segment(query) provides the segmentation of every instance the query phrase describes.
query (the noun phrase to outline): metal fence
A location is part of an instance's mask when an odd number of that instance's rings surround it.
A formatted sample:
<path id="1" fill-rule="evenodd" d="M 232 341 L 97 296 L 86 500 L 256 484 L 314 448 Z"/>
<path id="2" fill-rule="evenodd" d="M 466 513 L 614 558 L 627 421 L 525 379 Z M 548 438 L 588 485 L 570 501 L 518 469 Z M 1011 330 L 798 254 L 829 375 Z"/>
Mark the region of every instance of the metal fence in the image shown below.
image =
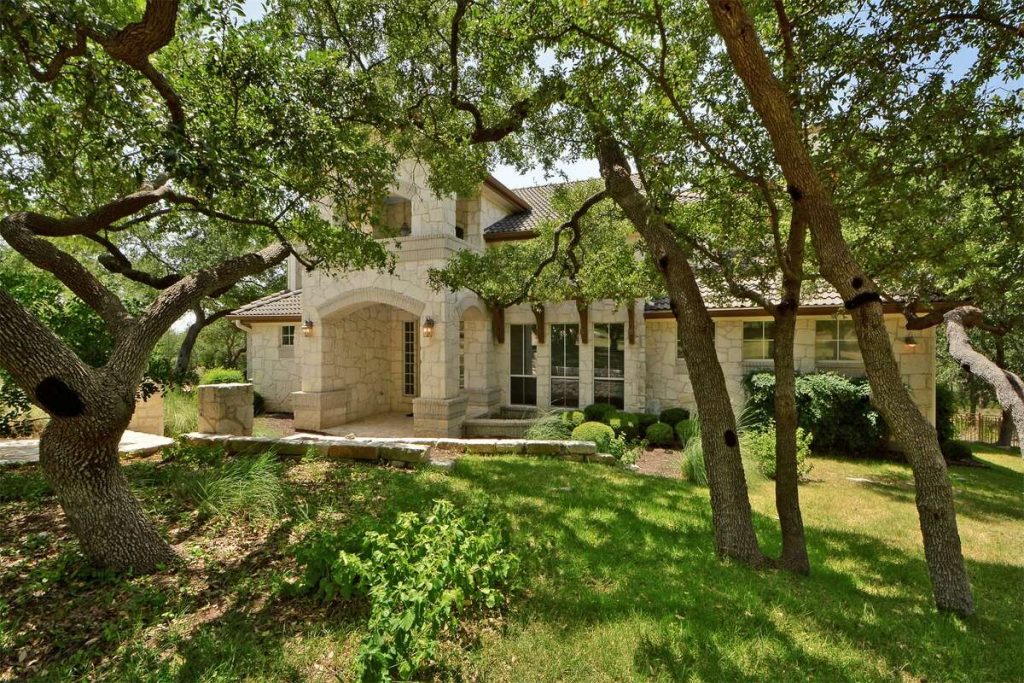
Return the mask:
<path id="1" fill-rule="evenodd" d="M 962 413 L 954 416 L 953 420 L 957 438 L 968 441 L 975 441 L 985 443 L 994 444 L 998 442 L 1001 419 L 1001 415 L 990 415 L 975 413 Z M 1019 448 L 1019 441 L 1015 430 L 1011 438 L 1011 445 Z"/>

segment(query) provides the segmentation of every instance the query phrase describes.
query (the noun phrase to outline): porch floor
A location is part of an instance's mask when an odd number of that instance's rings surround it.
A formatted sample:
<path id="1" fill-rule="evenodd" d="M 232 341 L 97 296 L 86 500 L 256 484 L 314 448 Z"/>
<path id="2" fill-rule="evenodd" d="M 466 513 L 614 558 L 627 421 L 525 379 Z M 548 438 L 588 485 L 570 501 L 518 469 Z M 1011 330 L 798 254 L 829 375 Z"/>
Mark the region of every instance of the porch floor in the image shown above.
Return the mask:
<path id="1" fill-rule="evenodd" d="M 411 414 L 400 412 L 390 412 L 371 416 L 324 430 L 326 434 L 337 436 L 345 436 L 351 434 L 358 437 L 414 437 L 414 422 Z"/>

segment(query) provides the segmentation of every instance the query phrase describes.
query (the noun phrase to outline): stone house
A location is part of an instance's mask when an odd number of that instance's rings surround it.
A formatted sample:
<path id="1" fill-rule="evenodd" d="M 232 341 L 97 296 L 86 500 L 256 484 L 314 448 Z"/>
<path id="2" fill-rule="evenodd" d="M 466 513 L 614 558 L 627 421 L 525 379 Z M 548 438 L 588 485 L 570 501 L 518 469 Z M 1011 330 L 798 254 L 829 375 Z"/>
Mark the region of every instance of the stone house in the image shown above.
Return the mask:
<path id="1" fill-rule="evenodd" d="M 459 250 L 484 250 L 501 241 L 533 237 L 538 223 L 551 215 L 550 200 L 558 185 L 511 189 L 489 177 L 472 197 L 436 197 L 427 189 L 425 168 L 405 161 L 381 212 L 386 225 L 376 229 L 398 256 L 394 274 L 366 271 L 335 275 L 305 272 L 292 260 L 288 266 L 288 289 L 237 309 L 231 317 L 248 335 L 248 374 L 269 409 L 293 413 L 297 429 L 321 431 L 386 413 L 412 417 L 415 434 L 459 436 L 466 417 L 489 415 L 507 406 L 576 407 L 604 400 L 630 411 L 653 411 L 676 406 L 694 409 L 692 387 L 679 348 L 676 323 L 665 300 L 638 301 L 628 307 L 609 301 L 592 304 L 582 317 L 574 302 L 551 302 L 540 317 L 525 304 L 504 311 L 504 341 L 495 338 L 489 311 L 473 292 L 433 292 L 427 284 L 427 269 L 440 266 Z M 852 325 L 837 294 L 824 292 L 808 298 L 801 307 L 795 336 L 798 371 L 832 370 L 853 375 L 864 373 Z M 753 368 L 771 367 L 772 323 L 764 311 L 740 300 L 716 300 L 712 307 L 717 349 L 734 403 L 743 404 L 742 377 Z M 933 330 L 909 332 L 898 310 L 886 314 L 892 345 L 903 376 L 923 414 L 935 422 L 935 342 Z"/>

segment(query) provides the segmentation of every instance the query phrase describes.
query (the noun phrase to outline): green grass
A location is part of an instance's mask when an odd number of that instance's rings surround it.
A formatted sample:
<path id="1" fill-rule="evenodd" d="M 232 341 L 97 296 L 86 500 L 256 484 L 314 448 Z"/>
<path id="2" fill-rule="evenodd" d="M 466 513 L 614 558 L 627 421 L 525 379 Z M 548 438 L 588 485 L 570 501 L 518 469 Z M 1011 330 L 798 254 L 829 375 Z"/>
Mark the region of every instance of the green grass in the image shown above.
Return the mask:
<path id="1" fill-rule="evenodd" d="M 198 419 L 198 409 L 196 393 L 192 391 L 188 392 L 175 388 L 169 388 L 164 393 L 164 435 L 174 438 L 186 433 L 193 432 L 197 429 Z"/>
<path id="2" fill-rule="evenodd" d="M 746 569 L 714 558 L 707 490 L 677 480 L 640 476 L 615 468 L 522 458 L 465 458 L 448 474 L 402 471 L 308 460 L 285 465 L 285 498 L 274 520 L 205 521 L 166 491 L 150 461 L 127 467 L 146 506 L 190 564 L 176 574 L 121 580 L 87 570 L 60 521 L 52 496 L 39 495 L 36 484 L 5 484 L 2 490 L 31 492 L 28 500 L 0 502 L 0 676 L 57 680 L 348 680 L 367 616 L 364 604 L 331 609 L 288 590 L 296 566 L 289 550 L 308 530 L 348 524 L 385 525 L 401 511 L 426 510 L 437 497 L 463 504 L 483 499 L 510 516 L 516 550 L 524 556 L 526 580 L 501 615 L 481 614 L 445 637 L 439 662 L 422 677 L 443 680 L 532 681 L 790 681 L 1015 681 L 1024 678 L 1024 559 L 1020 552 L 1024 538 L 1024 467 L 1018 455 L 978 448 L 989 469 L 953 468 L 961 534 L 979 614 L 969 620 L 938 614 L 933 610 L 908 469 L 898 464 L 815 457 L 810 483 L 800 486 L 813 572 L 808 579 Z M 768 552 L 778 553 L 772 482 L 760 478 L 750 481 L 757 529 Z M 1 477 L 36 477 L 34 466 L 0 472 Z M 19 650 L 34 668 L 17 668 Z"/>

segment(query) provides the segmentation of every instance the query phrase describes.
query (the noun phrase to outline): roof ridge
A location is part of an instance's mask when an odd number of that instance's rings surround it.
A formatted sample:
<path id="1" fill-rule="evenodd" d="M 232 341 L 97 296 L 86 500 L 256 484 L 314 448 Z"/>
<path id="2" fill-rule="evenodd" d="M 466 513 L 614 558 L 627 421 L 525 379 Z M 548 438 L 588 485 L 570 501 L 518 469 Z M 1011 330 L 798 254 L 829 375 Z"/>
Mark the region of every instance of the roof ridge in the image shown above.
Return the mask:
<path id="1" fill-rule="evenodd" d="M 572 180 L 554 181 L 542 184 L 519 187 L 513 188 L 509 188 L 514 192 L 518 192 L 522 190 L 528 190 L 537 189 L 555 186 L 565 186 L 598 180 L 600 180 L 599 175 L 594 177 Z"/>

